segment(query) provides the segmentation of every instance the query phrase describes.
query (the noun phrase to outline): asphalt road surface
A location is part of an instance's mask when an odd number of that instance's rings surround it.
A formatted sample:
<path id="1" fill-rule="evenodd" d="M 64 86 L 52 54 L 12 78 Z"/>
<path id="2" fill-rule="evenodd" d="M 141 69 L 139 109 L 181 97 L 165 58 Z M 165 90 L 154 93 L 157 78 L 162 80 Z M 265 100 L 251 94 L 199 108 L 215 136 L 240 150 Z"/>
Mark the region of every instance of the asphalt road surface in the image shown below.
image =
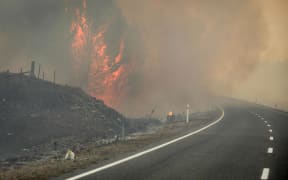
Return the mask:
<path id="1" fill-rule="evenodd" d="M 148 180 L 187 180 L 194 179 L 198 180 L 211 179 L 228 180 L 268 179 L 283 180 L 288 178 L 288 113 L 275 110 L 255 105 L 237 105 L 224 106 L 225 115 L 222 120 L 210 127 L 198 133 L 164 147 L 128 161 L 80 178 L 80 179 L 103 180 L 101 179 L 122 180 L 139 180 L 143 179 Z M 78 175 L 86 171 L 70 175 L 72 176 Z"/>

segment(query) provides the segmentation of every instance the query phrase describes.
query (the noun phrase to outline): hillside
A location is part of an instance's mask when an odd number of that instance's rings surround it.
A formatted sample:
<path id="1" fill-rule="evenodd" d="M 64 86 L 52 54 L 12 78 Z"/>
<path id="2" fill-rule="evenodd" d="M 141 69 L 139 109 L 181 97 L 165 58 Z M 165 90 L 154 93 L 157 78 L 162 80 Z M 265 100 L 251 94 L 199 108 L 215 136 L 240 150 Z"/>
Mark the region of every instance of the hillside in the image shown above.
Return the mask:
<path id="1" fill-rule="evenodd" d="M 49 142 L 54 142 L 58 146 L 64 144 L 58 139 L 69 137 L 71 145 L 80 139 L 85 141 L 91 138 L 104 138 L 113 137 L 121 132 L 120 122 L 116 120 L 119 118 L 124 121 L 125 118 L 119 113 L 103 104 L 103 102 L 87 95 L 81 89 L 65 86 L 56 85 L 50 82 L 29 77 L 22 74 L 14 74 L 5 72 L 0 74 L 0 148 L 0 159 L 11 157 L 24 151 L 30 151 L 36 146 Z M 65 146 L 71 146 L 69 144 Z"/>
<path id="2" fill-rule="evenodd" d="M 220 114 L 216 109 L 203 112 L 192 113 L 190 117 L 191 122 L 187 125 L 184 116 L 179 115 L 175 121 L 161 124 L 158 119 L 145 118 L 129 119 L 112 109 L 106 106 L 103 102 L 92 97 L 86 94 L 80 89 L 67 86 L 62 86 L 21 74 L 0 73 L 0 172 L 0 179 L 47 179 L 52 177 L 56 177 L 79 168 L 84 168 L 92 164 L 100 163 L 129 154 L 138 150 L 176 137 L 197 127 L 201 127 L 215 119 Z M 76 154 L 76 161 L 68 161 L 64 160 L 64 156 L 68 148 L 73 150 Z M 125 138 L 118 138 L 122 133 L 122 127 L 125 127 Z"/>

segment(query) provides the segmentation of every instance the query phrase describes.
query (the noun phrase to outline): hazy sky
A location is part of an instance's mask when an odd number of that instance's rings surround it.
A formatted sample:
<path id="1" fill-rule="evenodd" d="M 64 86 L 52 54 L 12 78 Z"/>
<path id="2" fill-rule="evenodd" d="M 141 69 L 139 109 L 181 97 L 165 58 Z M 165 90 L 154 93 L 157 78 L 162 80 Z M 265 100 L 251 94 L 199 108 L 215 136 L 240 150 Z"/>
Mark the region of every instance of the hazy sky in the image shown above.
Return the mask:
<path id="1" fill-rule="evenodd" d="M 287 49 L 288 45 L 288 20 L 287 22 L 288 14 L 288 1 L 282 0 L 259 0 L 259 4 L 266 24 L 265 30 L 267 31 L 267 41 L 265 42 L 267 47 L 264 51 L 259 63 L 258 64 L 256 69 L 251 74 L 247 80 L 237 86 L 234 91 L 234 95 L 240 97 L 252 100 L 253 102 L 257 97 L 260 103 L 264 103 L 268 105 L 273 105 L 277 103 L 278 107 L 288 110 L 288 79 L 287 81 L 288 73 L 288 53 Z"/>
<path id="2" fill-rule="evenodd" d="M 188 102 L 195 108 L 200 104 L 205 104 L 211 96 L 222 95 L 238 97 L 253 101 L 257 98 L 261 102 L 270 105 L 276 104 L 288 109 L 288 83 L 287 79 L 288 71 L 288 20 L 288 1 L 284 0 L 181 0 L 177 1 L 167 0 L 147 0 L 143 1 L 127 0 L 119 0 L 95 1 L 89 0 L 87 4 L 87 21 L 89 25 L 89 32 L 95 32 L 104 25 L 108 28 L 103 39 L 107 45 L 106 52 L 109 56 L 114 58 L 119 51 L 119 41 L 124 38 L 125 44 L 122 63 L 128 66 L 126 79 L 124 88 L 119 89 L 120 103 L 115 104 L 115 108 L 128 115 L 147 114 L 156 106 L 160 114 L 170 111 L 181 111 Z M 22 67 L 28 69 L 29 63 L 32 59 L 42 64 L 49 80 L 52 78 L 52 72 L 56 69 L 58 82 L 63 84 L 80 85 L 85 91 L 87 82 L 92 80 L 88 78 L 89 68 L 83 66 L 81 71 L 75 72 L 75 59 L 71 50 L 71 44 L 74 35 L 70 29 L 73 18 L 73 9 L 83 9 L 83 1 L 69 0 L 51 0 L 47 1 L 41 0 L 11 0 L 0 2 L 0 70 L 9 69 L 16 71 Z M 86 55 L 80 59 L 87 64 L 91 63 L 90 57 Z M 87 45 L 87 53 L 91 47 Z"/>
<path id="3" fill-rule="evenodd" d="M 287 78 L 288 68 L 287 63 L 288 59 L 286 47 L 288 31 L 286 18 L 288 10 L 287 1 L 283 0 L 272 0 L 262 1 L 240 0 L 200 1 L 194 0 L 170 1 L 160 0 L 156 1 L 150 0 L 140 2 L 125 0 L 119 0 L 119 5 L 129 24 L 136 26 L 144 39 L 144 43 L 149 55 L 147 57 L 145 75 L 150 88 L 154 81 L 156 86 L 150 94 L 157 94 L 148 96 L 154 99 L 163 96 L 163 101 L 181 96 L 180 104 L 186 100 L 194 102 L 196 97 L 201 97 L 202 92 L 243 98 L 253 101 L 257 98 L 259 102 L 271 105 L 277 103 L 283 107 L 288 107 L 287 87 L 288 83 Z M 171 87 L 172 82 L 177 88 Z M 162 86 L 157 86 L 160 81 Z M 155 80 L 155 76 L 161 78 Z"/>

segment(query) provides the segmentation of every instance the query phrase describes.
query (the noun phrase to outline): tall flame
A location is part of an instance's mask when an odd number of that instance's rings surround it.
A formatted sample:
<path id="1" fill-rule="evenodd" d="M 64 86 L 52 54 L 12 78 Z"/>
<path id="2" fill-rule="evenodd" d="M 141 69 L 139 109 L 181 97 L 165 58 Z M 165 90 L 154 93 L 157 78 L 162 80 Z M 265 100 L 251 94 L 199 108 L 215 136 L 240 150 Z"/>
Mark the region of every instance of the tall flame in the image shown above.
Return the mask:
<path id="1" fill-rule="evenodd" d="M 74 16 L 74 18 L 71 24 L 70 31 L 72 33 L 73 37 L 72 43 L 71 45 L 72 49 L 72 53 L 75 61 L 74 63 L 74 67 L 76 71 L 78 71 L 82 64 L 84 59 L 83 59 L 87 54 L 88 53 L 87 48 L 89 39 L 88 38 L 89 30 L 89 26 L 87 22 L 86 11 L 86 0 L 84 0 L 83 3 L 83 8 L 82 12 L 79 8 L 77 8 L 73 10 Z"/>
<path id="2" fill-rule="evenodd" d="M 119 49 L 118 53 L 115 57 L 108 54 L 108 46 L 105 41 L 105 37 L 107 30 L 108 26 L 106 25 L 99 28 L 92 26 L 93 22 L 92 20 L 88 20 L 86 11 L 87 7 L 87 3 L 86 0 L 83 0 L 82 9 L 77 8 L 72 11 L 74 15 L 71 25 L 70 31 L 73 37 L 71 46 L 72 50 L 72 54 L 75 60 L 75 68 L 76 72 L 83 66 L 88 63 L 87 83 L 85 88 L 89 94 L 93 96 L 103 100 L 107 104 L 111 106 L 116 106 L 119 104 L 120 100 L 123 95 L 125 87 L 127 83 L 127 75 L 128 65 L 124 63 L 122 59 L 125 46 L 124 45 L 124 39 L 120 39 Z"/>

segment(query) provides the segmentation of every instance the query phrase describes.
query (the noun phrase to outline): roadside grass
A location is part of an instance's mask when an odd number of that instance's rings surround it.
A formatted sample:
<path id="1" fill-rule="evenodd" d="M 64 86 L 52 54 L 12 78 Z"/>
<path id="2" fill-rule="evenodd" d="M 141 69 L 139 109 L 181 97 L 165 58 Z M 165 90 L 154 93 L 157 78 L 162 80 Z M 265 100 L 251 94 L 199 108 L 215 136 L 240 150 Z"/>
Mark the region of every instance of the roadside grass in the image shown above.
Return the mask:
<path id="1" fill-rule="evenodd" d="M 0 171 L 0 179 L 11 180 L 31 180 L 46 179 L 64 174 L 80 168 L 84 168 L 91 164 L 95 164 L 111 159 L 115 158 L 119 155 L 134 152 L 139 149 L 152 142 L 154 138 L 151 135 L 150 137 L 146 136 L 147 137 L 142 137 L 136 140 L 129 140 L 100 147 L 89 147 L 86 151 L 82 151 L 82 152 L 78 154 L 75 161 L 64 160 L 62 156 L 60 157 L 53 157 L 46 160 L 41 160 L 28 163 L 20 167 L 12 167 L 7 170 Z"/>

